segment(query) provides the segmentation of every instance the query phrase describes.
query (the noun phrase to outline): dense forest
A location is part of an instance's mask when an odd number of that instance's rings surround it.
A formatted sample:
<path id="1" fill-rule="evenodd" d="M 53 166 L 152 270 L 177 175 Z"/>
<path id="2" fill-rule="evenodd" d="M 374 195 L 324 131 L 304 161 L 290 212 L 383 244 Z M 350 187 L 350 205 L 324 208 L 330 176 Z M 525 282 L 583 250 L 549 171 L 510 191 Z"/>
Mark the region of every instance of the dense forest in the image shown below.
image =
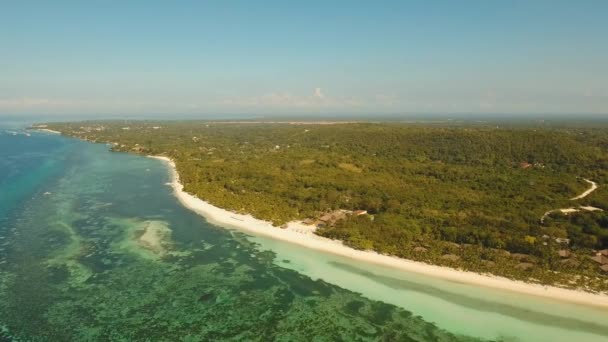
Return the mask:
<path id="1" fill-rule="evenodd" d="M 274 222 L 277 226 L 294 219 L 315 219 L 335 210 L 366 210 L 368 215 L 347 215 L 344 219 L 321 225 L 316 234 L 341 240 L 350 246 L 416 260 L 544 283 L 606 291 L 608 280 L 599 263 L 590 259 L 599 250 L 608 248 L 608 214 L 608 191 L 604 186 L 608 181 L 608 129 L 577 127 L 519 127 L 501 128 L 496 126 L 382 123 L 239 123 L 192 121 L 122 121 L 106 122 L 50 123 L 47 128 L 89 141 L 111 143 L 115 151 L 169 156 L 175 160 L 185 190 L 218 206 Z M 584 199 L 570 200 L 590 187 L 584 179 L 594 180 L 600 187 Z M 595 211 L 580 210 L 566 214 L 556 211 L 540 222 L 545 212 L 561 208 L 576 208 L 593 207 Z"/>

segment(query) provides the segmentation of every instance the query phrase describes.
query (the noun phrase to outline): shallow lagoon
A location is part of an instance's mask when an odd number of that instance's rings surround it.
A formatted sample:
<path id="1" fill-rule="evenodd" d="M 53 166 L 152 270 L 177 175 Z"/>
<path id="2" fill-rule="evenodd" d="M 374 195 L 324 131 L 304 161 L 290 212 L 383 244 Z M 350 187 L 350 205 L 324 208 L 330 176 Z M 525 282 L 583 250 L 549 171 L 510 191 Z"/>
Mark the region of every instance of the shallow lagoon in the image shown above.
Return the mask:
<path id="1" fill-rule="evenodd" d="M 4 337 L 26 340 L 181 340 L 189 341 L 225 339 L 244 340 L 379 340 L 451 341 L 485 339 L 517 341 L 560 340 L 605 340 L 608 336 L 608 314 L 603 311 L 456 284 L 351 261 L 284 243 L 214 226 L 182 207 L 164 184 L 170 179 L 167 170 L 160 161 L 135 156 L 108 152 L 107 147 L 35 132 L 32 136 L 0 134 L 1 164 L 0 202 L 3 206 L 0 218 L 0 319 Z M 156 247 L 141 242 L 142 236 Z"/>

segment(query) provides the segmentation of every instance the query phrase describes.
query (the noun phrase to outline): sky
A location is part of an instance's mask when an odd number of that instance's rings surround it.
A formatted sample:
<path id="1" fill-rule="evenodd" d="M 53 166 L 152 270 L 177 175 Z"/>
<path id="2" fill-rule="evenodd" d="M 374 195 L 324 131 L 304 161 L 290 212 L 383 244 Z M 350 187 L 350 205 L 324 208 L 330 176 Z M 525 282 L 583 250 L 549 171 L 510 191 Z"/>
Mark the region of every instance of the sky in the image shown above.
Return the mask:
<path id="1" fill-rule="evenodd" d="M 39 115 L 79 114 L 92 116 L 106 114 L 159 114 L 168 116 L 186 114 L 365 114 L 452 113 L 513 114 L 538 113 L 608 115 L 608 1 L 544 1 L 538 0 L 516 1 L 339 1 L 60 1 L 0 1 L 0 115 L 34 114 Z"/>

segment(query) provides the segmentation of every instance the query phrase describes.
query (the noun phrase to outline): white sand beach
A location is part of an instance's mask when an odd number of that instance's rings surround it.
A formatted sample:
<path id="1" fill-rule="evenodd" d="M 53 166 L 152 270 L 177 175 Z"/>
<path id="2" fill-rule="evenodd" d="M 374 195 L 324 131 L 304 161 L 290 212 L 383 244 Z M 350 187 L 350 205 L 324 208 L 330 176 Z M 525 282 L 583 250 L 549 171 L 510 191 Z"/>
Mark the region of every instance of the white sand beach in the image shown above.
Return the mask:
<path id="1" fill-rule="evenodd" d="M 36 128 L 37 132 L 38 131 L 54 134 L 61 134 L 61 132 L 49 129 L 43 128 Z"/>
<path id="2" fill-rule="evenodd" d="M 342 256 L 407 272 L 413 272 L 452 281 L 548 298 L 560 301 L 599 307 L 608 307 L 608 295 L 534 284 L 512 280 L 502 277 L 463 271 L 446 267 L 438 266 L 380 254 L 372 251 L 361 251 L 345 246 L 342 242 L 322 237 L 314 234 L 314 229 L 299 222 L 290 222 L 285 229 L 273 226 L 270 222 L 260 220 L 248 215 L 237 214 L 212 205 L 211 204 L 183 191 L 183 186 L 180 182 L 174 163 L 171 159 L 161 156 L 148 156 L 166 162 L 170 167 L 172 175 L 171 185 L 177 198 L 185 207 L 206 218 L 209 222 L 222 226 L 249 232 L 298 245 L 315 250 Z"/>

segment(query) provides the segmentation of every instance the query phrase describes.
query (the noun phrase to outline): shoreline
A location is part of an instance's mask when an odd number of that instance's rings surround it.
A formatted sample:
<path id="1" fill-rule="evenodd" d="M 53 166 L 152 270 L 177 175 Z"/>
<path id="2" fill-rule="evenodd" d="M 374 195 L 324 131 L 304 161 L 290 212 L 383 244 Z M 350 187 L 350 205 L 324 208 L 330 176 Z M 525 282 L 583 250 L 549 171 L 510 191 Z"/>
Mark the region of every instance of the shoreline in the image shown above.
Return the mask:
<path id="1" fill-rule="evenodd" d="M 34 128 L 34 130 L 35 130 L 48 133 L 55 134 L 61 134 L 61 132 L 45 128 Z"/>
<path id="2" fill-rule="evenodd" d="M 402 271 L 416 273 L 432 277 L 461 283 L 545 298 L 560 302 L 579 304 L 594 307 L 608 308 L 608 294 L 595 294 L 588 292 L 530 283 L 491 275 L 487 275 L 419 262 L 382 254 L 372 251 L 357 250 L 344 245 L 341 241 L 329 239 L 314 234 L 314 229 L 297 221 L 288 222 L 287 228 L 274 227 L 270 222 L 257 219 L 252 216 L 235 213 L 215 206 L 195 196 L 185 192 L 179 178 L 174 161 L 164 156 L 147 156 L 151 158 L 160 160 L 167 164 L 172 177 L 170 184 L 174 194 L 182 205 L 205 218 L 211 223 L 226 227 L 250 232 L 323 252 L 341 256 Z"/>

